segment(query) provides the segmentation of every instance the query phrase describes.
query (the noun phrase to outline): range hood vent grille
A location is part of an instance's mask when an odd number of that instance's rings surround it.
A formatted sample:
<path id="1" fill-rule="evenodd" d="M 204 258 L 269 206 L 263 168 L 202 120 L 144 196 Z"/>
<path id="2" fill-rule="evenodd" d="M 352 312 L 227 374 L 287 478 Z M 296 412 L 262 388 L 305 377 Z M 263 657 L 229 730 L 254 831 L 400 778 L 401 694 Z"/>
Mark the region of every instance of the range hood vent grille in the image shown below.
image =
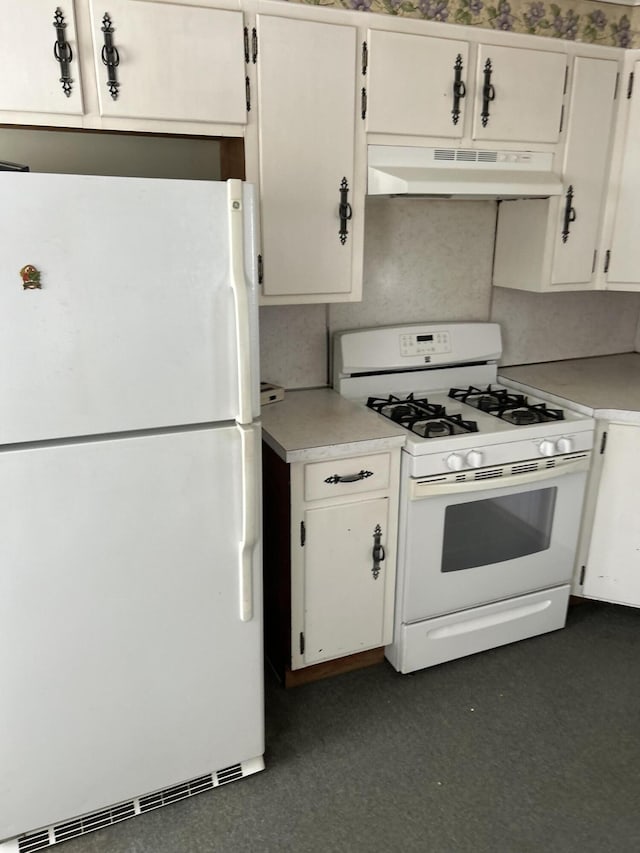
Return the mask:
<path id="1" fill-rule="evenodd" d="M 464 162 L 468 163 L 472 162 L 493 163 L 498 162 L 498 152 L 494 151 L 463 149 L 448 149 L 438 148 L 434 150 L 434 160 L 442 162 Z"/>

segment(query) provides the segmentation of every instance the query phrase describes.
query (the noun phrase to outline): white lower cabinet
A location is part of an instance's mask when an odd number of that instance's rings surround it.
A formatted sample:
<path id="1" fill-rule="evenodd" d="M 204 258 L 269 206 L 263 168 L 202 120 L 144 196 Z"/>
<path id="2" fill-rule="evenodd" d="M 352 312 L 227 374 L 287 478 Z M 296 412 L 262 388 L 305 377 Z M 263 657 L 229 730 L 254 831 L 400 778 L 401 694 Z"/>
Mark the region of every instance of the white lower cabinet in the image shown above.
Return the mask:
<path id="1" fill-rule="evenodd" d="M 267 657 L 287 686 L 382 661 L 383 647 L 391 642 L 393 628 L 400 451 L 398 447 L 365 455 L 340 457 L 314 462 L 285 462 L 266 444 L 263 448 L 263 473 L 265 601 L 265 641 Z"/>
<path id="2" fill-rule="evenodd" d="M 590 482 L 586 508 L 587 528 L 591 525 L 590 537 L 586 547 L 586 559 L 583 566 L 578 567 L 582 575 L 582 594 L 586 597 L 640 607 L 640 516 L 638 512 L 636 496 L 637 484 L 640 477 L 640 425 L 609 423 L 602 434 L 601 447 L 604 451 L 601 458 L 602 465 Z"/>
<path id="3" fill-rule="evenodd" d="M 388 526 L 388 497 L 372 500 L 326 506 L 304 512 L 305 539 L 302 560 L 304 609 L 300 644 L 305 665 L 383 645 L 388 638 L 384 632 L 385 583 L 388 567 L 386 558 Z M 378 549 L 380 560 L 374 557 L 376 536 L 379 541 Z"/>
<path id="4" fill-rule="evenodd" d="M 381 647 L 391 642 L 395 577 L 395 552 L 399 450 L 389 452 L 310 463 L 294 463 L 291 467 L 291 510 L 292 552 L 291 567 L 292 619 L 291 669 L 295 669 Z"/>

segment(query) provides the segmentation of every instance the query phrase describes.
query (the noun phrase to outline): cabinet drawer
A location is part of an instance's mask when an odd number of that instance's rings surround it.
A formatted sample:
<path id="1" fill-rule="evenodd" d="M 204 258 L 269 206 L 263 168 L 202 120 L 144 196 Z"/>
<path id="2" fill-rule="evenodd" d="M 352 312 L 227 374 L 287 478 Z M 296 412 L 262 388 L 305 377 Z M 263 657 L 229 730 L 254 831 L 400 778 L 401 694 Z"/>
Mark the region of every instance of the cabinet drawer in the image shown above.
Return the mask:
<path id="1" fill-rule="evenodd" d="M 390 469 L 390 454 L 386 453 L 359 457 L 333 460 L 306 464 L 304 472 L 304 499 L 308 501 L 361 493 L 388 488 Z"/>

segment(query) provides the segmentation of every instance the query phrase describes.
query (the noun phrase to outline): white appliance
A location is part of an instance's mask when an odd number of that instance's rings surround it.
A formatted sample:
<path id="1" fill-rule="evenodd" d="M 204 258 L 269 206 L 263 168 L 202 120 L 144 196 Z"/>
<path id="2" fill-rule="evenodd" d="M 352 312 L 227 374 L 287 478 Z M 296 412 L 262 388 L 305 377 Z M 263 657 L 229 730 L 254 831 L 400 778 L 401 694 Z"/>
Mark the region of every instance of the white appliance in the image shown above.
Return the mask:
<path id="1" fill-rule="evenodd" d="M 264 752 L 259 469 L 260 444 L 253 188 L 236 180 L 226 183 L 114 178 L 1 172 L 0 232 L 2 236 L 0 303 L 0 829 L 1 851 L 34 851 L 262 769 Z"/>
<path id="2" fill-rule="evenodd" d="M 344 396 L 359 401 L 408 429 L 402 455 L 396 604 L 393 642 L 385 652 L 397 671 L 409 672 L 564 626 L 594 428 L 593 418 L 547 406 L 542 399 L 521 396 L 496 383 L 496 361 L 501 353 L 500 329 L 496 324 L 413 325 L 349 331 L 337 334 L 334 340 L 334 387 Z"/>
<path id="3" fill-rule="evenodd" d="M 367 191 L 368 195 L 398 195 L 467 198 L 502 198 L 547 197 L 561 194 L 563 190 L 561 179 L 554 171 L 554 154 L 546 152 L 519 151 L 496 149 L 368 145 L 368 170 Z"/>

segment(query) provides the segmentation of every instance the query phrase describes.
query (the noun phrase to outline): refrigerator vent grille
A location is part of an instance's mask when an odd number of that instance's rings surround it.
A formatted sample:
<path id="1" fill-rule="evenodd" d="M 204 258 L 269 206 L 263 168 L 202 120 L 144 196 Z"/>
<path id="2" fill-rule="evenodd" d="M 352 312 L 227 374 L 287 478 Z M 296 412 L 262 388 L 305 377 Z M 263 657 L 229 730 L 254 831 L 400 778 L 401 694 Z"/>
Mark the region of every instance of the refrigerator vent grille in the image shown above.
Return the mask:
<path id="1" fill-rule="evenodd" d="M 47 829 L 24 836 L 19 839 L 18 846 L 19 853 L 30 853 L 42 849 L 50 844 L 49 837 L 49 833 Z"/>
<path id="2" fill-rule="evenodd" d="M 142 797 L 129 801 L 35 832 L 18 837 L 18 853 L 33 853 L 61 842 L 119 822 L 134 816 L 236 780 L 242 778 L 243 772 L 241 763 L 220 770 L 215 773 L 197 777 L 179 785 L 172 786 Z"/>

